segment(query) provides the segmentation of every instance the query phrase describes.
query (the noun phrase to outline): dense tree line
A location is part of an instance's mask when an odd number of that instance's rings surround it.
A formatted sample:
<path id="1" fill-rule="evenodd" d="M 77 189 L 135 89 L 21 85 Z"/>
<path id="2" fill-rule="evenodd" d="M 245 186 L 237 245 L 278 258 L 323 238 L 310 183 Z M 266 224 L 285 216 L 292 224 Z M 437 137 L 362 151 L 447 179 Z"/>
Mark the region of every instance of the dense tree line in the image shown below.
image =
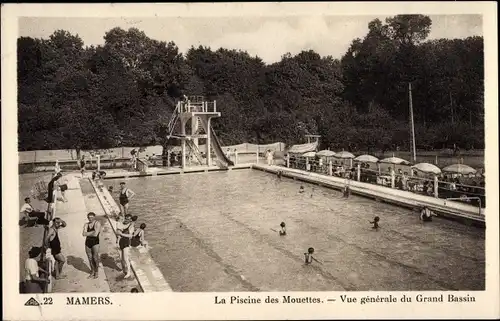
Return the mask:
<path id="1" fill-rule="evenodd" d="M 482 37 L 449 40 L 445 39 L 425 41 L 433 24 L 428 16 L 402 15 L 389 18 L 384 22 L 377 19 L 369 23 L 369 30 L 364 39 L 354 39 L 342 59 L 323 57 L 311 50 L 294 55 L 284 54 L 279 62 L 268 64 L 246 52 L 221 48 L 217 50 L 205 47 L 192 48 L 183 56 L 174 42 L 155 41 L 138 29 L 113 28 L 104 35 L 105 45 L 85 47 L 82 39 L 63 30 L 55 31 L 48 39 L 18 38 L 18 90 L 19 150 L 54 149 L 88 149 L 158 144 L 166 144 L 166 126 L 178 99 L 183 95 L 203 95 L 216 102 L 223 116 L 214 122 L 214 127 L 224 144 L 235 144 L 243 142 L 267 143 L 277 141 L 302 143 L 304 134 L 322 134 L 322 144 L 333 149 L 360 150 L 390 149 L 398 146 L 404 151 L 410 147 L 408 82 L 412 84 L 413 105 L 418 148 L 426 149 L 452 147 L 455 143 L 462 148 L 484 148 L 484 58 Z"/>

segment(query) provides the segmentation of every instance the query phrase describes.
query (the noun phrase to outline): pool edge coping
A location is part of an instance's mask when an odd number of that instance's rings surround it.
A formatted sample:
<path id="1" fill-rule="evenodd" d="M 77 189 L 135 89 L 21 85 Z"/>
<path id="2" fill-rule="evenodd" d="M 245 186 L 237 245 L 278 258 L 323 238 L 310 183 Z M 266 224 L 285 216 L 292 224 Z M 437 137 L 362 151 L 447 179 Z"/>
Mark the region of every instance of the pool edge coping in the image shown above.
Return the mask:
<path id="1" fill-rule="evenodd" d="M 143 292 L 174 292 L 159 269 L 149 253 L 147 252 L 147 263 L 142 263 L 150 267 L 152 277 L 156 280 L 154 286 L 147 276 L 147 274 L 131 256 L 130 262 L 131 268 L 137 281 Z M 103 197 L 109 203 L 111 207 L 118 207 L 115 201 L 109 193 L 107 189 L 103 189 L 102 193 L 91 178 L 87 178 L 90 182 L 99 201 L 106 215 L 106 217 L 113 231 L 116 235 L 116 221 L 111 218 L 112 214 L 111 209 L 104 204 Z M 105 192 L 109 194 L 106 197 Z M 156 289 L 160 288 L 160 290 Z"/>

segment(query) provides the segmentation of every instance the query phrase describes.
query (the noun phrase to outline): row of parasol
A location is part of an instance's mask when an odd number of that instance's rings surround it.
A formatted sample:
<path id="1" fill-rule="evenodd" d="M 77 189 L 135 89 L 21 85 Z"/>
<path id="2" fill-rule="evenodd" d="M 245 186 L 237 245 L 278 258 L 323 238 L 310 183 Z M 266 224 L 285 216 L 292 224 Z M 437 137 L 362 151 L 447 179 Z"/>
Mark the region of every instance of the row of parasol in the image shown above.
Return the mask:
<path id="1" fill-rule="evenodd" d="M 365 155 L 356 156 L 349 152 L 343 151 L 336 153 L 329 150 L 324 150 L 317 152 L 308 152 L 301 155 L 307 158 L 316 156 L 323 157 L 333 157 L 341 159 L 350 159 L 358 162 L 369 163 L 383 163 L 397 165 L 412 165 L 409 161 L 394 156 L 380 160 L 374 156 L 365 154 Z M 442 169 L 430 163 L 419 163 L 410 167 L 426 173 L 439 174 L 443 172 L 451 173 L 464 174 L 462 175 L 476 174 L 477 170 L 465 164 L 455 164 L 447 166 Z"/>

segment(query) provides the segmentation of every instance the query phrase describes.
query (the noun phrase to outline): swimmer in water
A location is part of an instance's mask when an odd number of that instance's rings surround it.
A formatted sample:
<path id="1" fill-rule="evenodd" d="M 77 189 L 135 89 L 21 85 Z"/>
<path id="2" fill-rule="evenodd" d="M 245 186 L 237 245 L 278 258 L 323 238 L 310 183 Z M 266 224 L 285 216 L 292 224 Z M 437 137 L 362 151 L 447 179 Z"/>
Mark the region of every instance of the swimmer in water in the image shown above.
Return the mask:
<path id="1" fill-rule="evenodd" d="M 420 220 L 427 222 L 432 221 L 432 218 L 433 214 L 431 210 L 428 207 L 424 206 L 421 211 L 420 214 Z"/>
<path id="2" fill-rule="evenodd" d="M 321 264 L 323 264 L 315 258 L 313 257 L 314 249 L 313 247 L 309 247 L 307 253 L 304 253 L 305 257 L 305 264 L 307 265 L 311 264 L 313 260 Z"/>
<path id="3" fill-rule="evenodd" d="M 350 195 L 350 189 L 348 185 L 346 185 L 343 192 L 343 196 L 344 198 L 348 198 Z"/>
<path id="4" fill-rule="evenodd" d="M 310 195 L 310 198 L 312 198 L 315 191 L 315 189 L 313 186 L 312 191 Z"/>
<path id="5" fill-rule="evenodd" d="M 308 252 L 304 253 L 305 257 L 305 264 L 307 264 L 307 265 L 312 263 L 313 259 L 312 253 L 313 255 L 314 251 L 314 248 L 310 247 L 308 250 Z"/>
<path id="6" fill-rule="evenodd" d="M 304 187 L 305 186 L 301 185 L 299 191 L 299 193 L 304 193 L 305 191 Z"/>
<path id="7" fill-rule="evenodd" d="M 277 173 L 277 177 L 280 181 L 282 178 L 282 172 L 280 169 Z"/>
<path id="8" fill-rule="evenodd" d="M 281 222 L 280 226 L 281 228 L 280 232 L 279 230 L 279 235 L 281 236 L 285 236 L 286 234 L 286 226 L 284 222 Z"/>
<path id="9" fill-rule="evenodd" d="M 378 224 L 380 220 L 381 219 L 377 216 L 375 216 L 373 221 L 370 222 L 370 224 L 373 224 L 373 228 L 372 226 L 373 229 L 377 229 L 379 228 L 379 224 Z"/>

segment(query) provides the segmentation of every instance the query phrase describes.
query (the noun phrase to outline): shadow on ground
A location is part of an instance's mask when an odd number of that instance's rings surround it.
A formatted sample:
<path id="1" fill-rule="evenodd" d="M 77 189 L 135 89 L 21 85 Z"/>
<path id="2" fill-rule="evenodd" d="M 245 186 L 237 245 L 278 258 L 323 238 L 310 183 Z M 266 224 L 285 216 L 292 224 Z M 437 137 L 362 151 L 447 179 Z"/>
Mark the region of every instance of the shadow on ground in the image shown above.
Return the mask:
<path id="1" fill-rule="evenodd" d="M 110 254 L 104 253 L 102 253 L 100 258 L 103 265 L 103 266 L 117 271 L 121 271 L 120 267 L 117 264 L 114 258 L 109 255 Z"/>
<path id="2" fill-rule="evenodd" d="M 90 269 L 83 259 L 78 257 L 72 256 L 67 256 L 67 264 L 72 266 L 76 269 L 86 273 L 90 273 L 91 271 Z"/>

